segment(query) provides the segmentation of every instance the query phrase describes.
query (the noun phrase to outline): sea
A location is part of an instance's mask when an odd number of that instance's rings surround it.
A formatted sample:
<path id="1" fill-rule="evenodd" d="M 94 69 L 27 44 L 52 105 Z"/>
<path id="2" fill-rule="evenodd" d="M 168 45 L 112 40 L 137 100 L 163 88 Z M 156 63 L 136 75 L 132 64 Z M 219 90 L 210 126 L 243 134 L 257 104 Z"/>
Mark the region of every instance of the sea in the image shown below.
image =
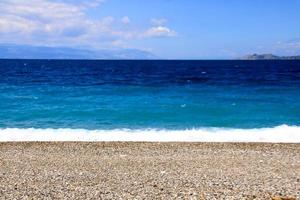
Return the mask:
<path id="1" fill-rule="evenodd" d="M 145 141 L 172 142 L 277 142 L 300 143 L 300 61 L 294 60 L 274 60 L 254 61 L 232 60 L 94 60 L 39 60 L 1 59 L 0 64 L 0 141 Z"/>

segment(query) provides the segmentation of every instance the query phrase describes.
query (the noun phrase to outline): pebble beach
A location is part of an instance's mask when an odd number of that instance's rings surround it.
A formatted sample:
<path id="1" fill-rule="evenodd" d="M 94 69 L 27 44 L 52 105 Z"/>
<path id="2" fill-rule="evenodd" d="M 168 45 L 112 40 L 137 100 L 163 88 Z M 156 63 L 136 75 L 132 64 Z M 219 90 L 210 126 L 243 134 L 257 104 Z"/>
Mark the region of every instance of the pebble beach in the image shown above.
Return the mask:
<path id="1" fill-rule="evenodd" d="M 19 143 L 0 143 L 0 199 L 292 199 L 300 199 L 300 144 L 269 144 L 235 143 L 141 143 L 129 142 L 85 143 L 75 142 L 61 143 L 33 142 L 28 143 L 23 142 Z"/>

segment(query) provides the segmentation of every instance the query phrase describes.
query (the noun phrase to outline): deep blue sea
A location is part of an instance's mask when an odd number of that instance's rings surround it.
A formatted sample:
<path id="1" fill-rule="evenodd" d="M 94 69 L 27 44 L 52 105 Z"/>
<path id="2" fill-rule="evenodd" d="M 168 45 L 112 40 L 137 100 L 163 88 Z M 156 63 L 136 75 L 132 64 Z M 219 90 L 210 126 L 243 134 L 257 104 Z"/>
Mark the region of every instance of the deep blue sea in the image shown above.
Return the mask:
<path id="1" fill-rule="evenodd" d="M 184 130 L 202 130 L 215 128 L 217 130 L 232 129 L 245 129 L 249 130 L 279 127 L 300 127 L 300 61 L 198 61 L 145 61 L 55 60 L 0 60 L 0 130 L 43 130 L 47 129 L 99 131 L 122 130 L 167 130 L 171 131 Z"/>

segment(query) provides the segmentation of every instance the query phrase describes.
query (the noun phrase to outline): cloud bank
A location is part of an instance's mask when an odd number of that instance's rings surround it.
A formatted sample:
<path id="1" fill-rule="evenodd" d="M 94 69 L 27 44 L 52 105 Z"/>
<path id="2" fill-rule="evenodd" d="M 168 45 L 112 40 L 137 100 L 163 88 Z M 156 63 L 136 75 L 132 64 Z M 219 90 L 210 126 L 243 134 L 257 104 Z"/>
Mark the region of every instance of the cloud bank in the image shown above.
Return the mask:
<path id="1" fill-rule="evenodd" d="M 166 37 L 172 37 L 176 35 L 176 32 L 165 25 L 166 19 L 151 20 L 148 28 L 145 29 L 134 26 L 133 22 L 127 15 L 119 19 L 112 16 L 107 16 L 100 19 L 91 18 L 88 14 L 90 9 L 100 9 L 105 0 L 82 1 L 60 0 L 53 1 L 47 0 L 2 0 L 0 3 L 0 43 L 32 44 L 36 45 L 61 46 L 69 46 L 78 45 L 99 47 L 103 48 L 115 46 L 121 46 L 128 43 L 132 40 L 140 40 L 149 38 Z"/>

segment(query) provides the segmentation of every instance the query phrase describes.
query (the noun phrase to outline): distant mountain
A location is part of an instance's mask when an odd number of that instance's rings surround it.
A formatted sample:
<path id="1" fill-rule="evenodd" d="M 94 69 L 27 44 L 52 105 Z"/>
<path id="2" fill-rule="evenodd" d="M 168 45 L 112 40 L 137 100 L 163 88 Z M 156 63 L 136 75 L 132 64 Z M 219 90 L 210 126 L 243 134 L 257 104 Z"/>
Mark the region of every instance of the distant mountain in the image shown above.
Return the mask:
<path id="1" fill-rule="evenodd" d="M 157 57 L 150 52 L 134 49 L 123 49 L 115 50 L 105 49 L 99 50 L 85 49 L 81 49 L 65 47 L 45 47 L 41 46 L 19 45 L 0 45 L 0 58 L 7 59 L 157 59 Z"/>
<path id="2" fill-rule="evenodd" d="M 300 55 L 298 56 L 278 56 L 271 54 L 250 54 L 252 55 L 247 55 L 241 58 L 243 60 L 300 60 Z"/>

